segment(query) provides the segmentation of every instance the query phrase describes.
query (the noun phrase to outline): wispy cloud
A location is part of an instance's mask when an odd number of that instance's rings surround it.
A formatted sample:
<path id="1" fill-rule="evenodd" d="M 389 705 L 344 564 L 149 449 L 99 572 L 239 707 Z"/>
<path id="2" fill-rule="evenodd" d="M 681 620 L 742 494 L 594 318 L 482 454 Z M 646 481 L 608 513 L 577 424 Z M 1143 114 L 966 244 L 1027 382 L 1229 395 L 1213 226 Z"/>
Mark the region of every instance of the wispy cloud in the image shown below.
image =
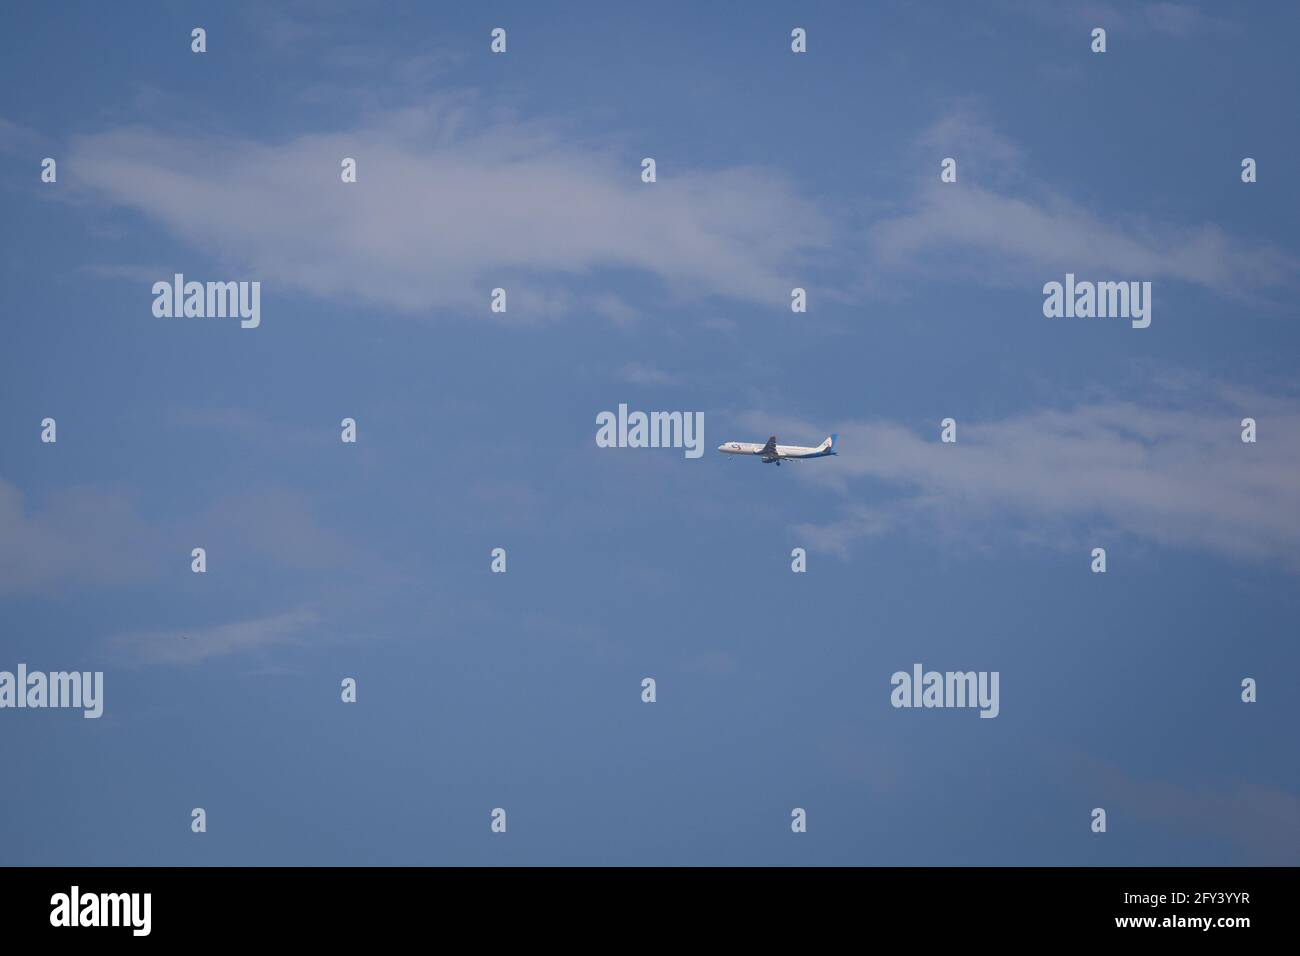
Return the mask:
<path id="1" fill-rule="evenodd" d="M 308 630 L 319 622 L 319 615 L 312 609 L 303 608 L 274 615 L 181 631 L 173 630 L 141 632 L 113 636 L 108 643 L 111 651 L 131 661 L 142 663 L 193 664 L 207 659 L 279 645 L 303 642 L 308 639 Z"/>
<path id="2" fill-rule="evenodd" d="M 485 109 L 473 97 L 461 94 L 415 106 L 370 112 L 356 127 L 301 134 L 281 142 L 134 126 L 73 138 L 68 147 L 69 197 L 137 211 L 187 246 L 269 284 L 267 291 L 360 301 L 413 315 L 462 316 L 525 322 L 578 313 L 627 324 L 643 315 L 646 301 L 628 302 L 614 279 L 629 269 L 653 278 L 673 300 L 720 298 L 777 307 L 808 274 L 856 260 L 861 281 L 874 289 L 902 274 L 942 273 L 992 285 L 1038 283 L 1067 271 L 1192 283 L 1225 295 L 1246 296 L 1296 281 L 1300 259 L 1287 251 L 1228 233 L 1215 224 L 1162 222 L 1136 213 L 1109 214 L 1025 173 L 1024 150 L 999 132 L 973 101 L 956 105 L 916 138 L 926 175 L 868 227 L 852 229 L 780 172 L 747 166 L 710 170 L 683 169 L 671 155 L 659 156 L 659 183 L 641 183 L 638 153 L 583 138 L 561 119 L 525 120 Z M 935 155 L 954 155 L 962 170 L 958 184 L 941 184 L 933 172 Z M 846 273 L 821 285 L 820 295 L 842 302 L 853 282 Z M 506 288 L 510 307 L 504 315 L 487 310 L 491 289 Z M 342 184 L 339 173 L 344 156 L 358 161 L 358 183 Z"/>
<path id="3" fill-rule="evenodd" d="M 641 183 L 639 154 L 620 154 L 602 144 L 585 143 L 559 122 L 490 121 L 464 101 L 444 99 L 428 105 L 383 113 L 360 128 L 303 135 L 281 143 L 183 134 L 136 127 L 77 137 L 70 144 L 66 166 L 87 196 L 139 212 L 177 239 L 267 283 L 299 294 L 356 299 L 407 313 L 436 314 L 450 310 L 487 318 L 490 289 L 507 288 L 510 315 L 527 319 L 581 307 L 624 322 L 632 310 L 595 276 L 601 269 L 639 271 L 660 280 L 672 294 L 779 304 L 809 254 L 829 243 L 829 222 L 780 175 L 747 166 L 713 171 L 684 169 L 672 156 L 660 156 L 658 183 Z M 340 161 L 346 156 L 358 160 L 358 183 L 340 182 Z M 580 294 L 571 291 L 573 275 L 589 276 Z"/>
<path id="4" fill-rule="evenodd" d="M 132 499 L 117 490 L 79 486 L 54 493 L 40 506 L 29 505 L 17 487 L 0 479 L 0 593 L 54 593 L 72 585 L 98 587 L 118 585 L 145 577 L 155 570 L 158 536 L 140 515 Z"/>
<path id="5" fill-rule="evenodd" d="M 1201 549 L 1239 558 L 1276 561 L 1300 570 L 1300 400 L 1238 388 L 1205 385 L 1203 392 L 1152 382 L 1142 402 L 1104 398 L 1061 409 L 1045 408 L 996 420 L 958 420 L 958 443 L 940 444 L 938 421 L 923 431 L 890 421 L 851 421 L 840 424 L 841 452 L 826 468 L 801 470 L 804 479 L 828 484 L 842 494 L 846 506 L 837 522 L 801 525 L 799 531 L 825 548 L 845 555 L 855 540 L 899 527 L 926 527 L 939 532 L 1068 536 L 1073 532 L 1130 534 L 1160 544 Z M 1258 419 L 1259 442 L 1247 445 L 1240 440 L 1240 420 L 1247 416 Z M 791 419 L 780 424 L 788 433 L 812 433 L 813 425 Z M 751 423 L 772 422 L 771 415 L 754 414 Z"/>
<path id="6" fill-rule="evenodd" d="M 195 531 L 215 549 L 223 548 L 233 554 L 256 554 L 264 556 L 276 565 L 296 569 L 319 570 L 364 564 L 368 551 L 347 542 L 335 532 L 322 524 L 310 499 L 298 492 L 282 488 L 250 489 L 215 500 L 194 522 Z"/>
<path id="7" fill-rule="evenodd" d="M 278 447 L 289 444 L 325 447 L 337 440 L 337 433 L 330 427 L 307 428 L 297 424 L 272 420 L 239 407 L 219 406 L 206 408 L 171 407 L 166 413 L 166 419 L 171 424 L 185 428 L 209 429 L 234 434 L 245 440 Z"/>
<path id="8" fill-rule="evenodd" d="M 1030 0 L 1004 0 L 1003 6 L 1038 19 L 1077 28 L 1103 27 L 1109 31 L 1124 32 L 1138 36 L 1152 34 L 1183 38 L 1199 34 L 1214 34 L 1240 29 L 1235 23 L 1209 14 L 1195 4 L 1168 1 L 1111 3 L 1106 0 L 1094 0 L 1065 4 L 1046 4 Z"/>
<path id="9" fill-rule="evenodd" d="M 137 585 L 157 577 L 169 561 L 176 567 L 187 567 L 196 540 L 209 550 L 209 557 L 239 555 L 239 565 L 248 567 L 256 556 L 272 567 L 314 571 L 348 569 L 356 581 L 401 581 L 402 570 L 368 548 L 349 541 L 320 520 L 315 500 L 295 490 L 268 486 L 217 498 L 196 514 L 180 519 L 159 520 L 138 511 L 134 497 L 113 488 L 80 486 L 54 491 L 34 506 L 17 487 L 0 479 L 0 594 L 62 595 L 71 590 Z"/>
<path id="10" fill-rule="evenodd" d="M 1096 211 L 1047 183 L 1036 181 L 1019 170 L 1020 148 L 997 132 L 977 108 L 967 105 L 944 116 L 919 137 L 930 154 L 958 158 L 959 182 L 942 184 L 936 172 L 925 179 L 895 214 L 876 222 L 870 231 L 870 261 L 877 272 L 892 274 L 901 269 L 925 273 L 941 268 L 945 274 L 993 285 L 1039 283 L 1068 271 L 1090 276 L 1177 280 L 1237 296 L 1251 295 L 1269 287 L 1293 283 L 1300 274 L 1300 259 L 1288 252 L 1227 233 L 1216 224 L 1170 224 L 1137 215 Z M 923 168 L 937 170 L 937 158 Z"/>
<path id="11" fill-rule="evenodd" d="M 618 376 L 620 380 L 629 384 L 641 386 L 661 386 L 674 385 L 678 383 L 678 379 L 673 375 L 656 367 L 646 364 L 633 362 L 624 365 L 619 371 Z"/>

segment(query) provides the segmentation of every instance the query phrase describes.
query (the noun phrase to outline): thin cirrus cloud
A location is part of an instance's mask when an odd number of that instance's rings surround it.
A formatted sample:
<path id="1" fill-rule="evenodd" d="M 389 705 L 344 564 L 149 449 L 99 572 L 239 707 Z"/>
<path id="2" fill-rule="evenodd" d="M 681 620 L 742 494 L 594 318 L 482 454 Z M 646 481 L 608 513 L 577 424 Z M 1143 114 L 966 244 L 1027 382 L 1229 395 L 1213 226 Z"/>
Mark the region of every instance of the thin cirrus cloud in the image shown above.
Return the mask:
<path id="1" fill-rule="evenodd" d="M 641 182 L 640 156 L 620 156 L 604 146 L 577 144 L 557 126 L 533 122 L 475 120 L 451 101 L 385 112 L 360 129 L 295 137 L 283 143 L 127 128 L 73 138 L 66 167 L 85 195 L 142 214 L 188 245 L 259 278 L 324 298 L 344 297 L 412 314 L 456 309 L 486 315 L 491 288 L 508 288 L 510 312 L 525 319 L 581 305 L 621 322 L 636 312 L 607 288 L 595 288 L 585 300 L 570 293 L 564 281 L 603 269 L 637 270 L 661 281 L 672 294 L 779 303 L 788 294 L 801 262 L 830 243 L 830 224 L 779 175 L 751 167 L 692 172 L 661 156 L 658 183 Z M 342 158 L 357 159 L 358 183 L 340 182 Z"/>
<path id="2" fill-rule="evenodd" d="M 993 127 L 976 103 L 964 103 L 942 116 L 918 137 L 918 150 L 928 158 L 917 163 L 928 175 L 892 214 L 881 217 L 869 230 L 867 259 L 875 273 L 889 276 L 901 270 L 928 274 L 939 270 L 988 285 L 1034 284 L 1070 271 L 1083 275 L 1181 281 L 1233 297 L 1257 296 L 1263 289 L 1293 285 L 1300 272 L 1300 260 L 1287 251 L 1229 233 L 1214 223 L 1182 224 L 1164 222 L 1133 214 L 1091 209 L 1057 187 L 1026 174 L 1023 150 Z M 957 183 L 940 183 L 934 155 L 959 158 Z"/>
<path id="3" fill-rule="evenodd" d="M 1234 23 L 1211 15 L 1193 5 L 1168 1 L 1111 3 L 1104 0 L 1089 0 L 1068 4 L 1045 4 L 1030 0 L 1004 0 L 1000 5 L 1009 12 L 1034 18 L 1041 21 L 1090 31 L 1094 26 L 1135 35 L 1154 34 L 1183 39 L 1196 35 L 1213 35 L 1236 31 L 1240 28 Z"/>
<path id="4" fill-rule="evenodd" d="M 183 521 L 158 521 L 138 510 L 135 497 L 115 488 L 86 485 L 57 490 L 39 501 L 29 500 L 17 486 L 0 478 L 0 595 L 66 596 L 70 589 L 92 590 L 138 586 L 165 574 L 166 556 L 187 574 L 194 540 L 200 540 L 211 554 L 239 555 L 241 567 L 258 557 L 268 567 L 313 571 L 345 570 L 365 581 L 397 574 L 386 561 L 349 541 L 320 521 L 316 502 L 296 491 L 268 486 L 218 500 L 203 511 Z"/>
<path id="5" fill-rule="evenodd" d="M 156 572 L 158 563 L 154 556 L 159 537 L 139 513 L 132 498 L 116 489 L 81 486 L 56 491 L 40 504 L 27 501 L 18 487 L 0 478 L 0 594 L 42 594 L 54 597 L 70 584 L 88 587 L 110 587 L 135 582 Z"/>
<path id="6" fill-rule="evenodd" d="M 624 365 L 619 371 L 618 376 L 620 380 L 632 385 L 643 386 L 669 386 L 679 384 L 678 378 L 672 374 L 654 366 L 638 362 L 631 362 Z"/>
<path id="7" fill-rule="evenodd" d="M 1022 284 L 1067 271 L 1183 281 L 1235 297 L 1295 281 L 1300 263 L 1283 250 L 1229 234 L 1214 224 L 1173 224 L 1131 215 L 1110 217 L 1023 173 L 1023 150 L 989 123 L 976 103 L 964 102 L 937 117 L 917 138 L 918 152 L 961 157 L 960 183 L 944 185 L 929 173 L 864 231 L 851 230 L 779 172 L 744 166 L 706 172 L 683 169 L 673 157 L 661 156 L 658 183 L 641 183 L 639 157 L 569 137 L 558 121 L 479 120 L 454 98 L 383 112 L 357 129 L 299 136 L 280 143 L 133 127 L 73 138 L 66 165 L 82 196 L 142 214 L 186 245 L 253 276 L 322 298 L 345 298 L 412 314 L 466 313 L 487 316 L 490 289 L 506 287 L 514 322 L 585 310 L 620 324 L 638 319 L 644 302 L 628 300 L 596 274 L 628 270 L 654 278 L 678 299 L 716 297 L 777 307 L 813 266 L 849 262 L 868 286 L 938 269 L 986 284 Z M 339 178 L 343 156 L 358 160 L 358 183 L 344 185 Z M 822 291 L 840 301 L 846 294 L 833 284 Z"/>
<path id="8" fill-rule="evenodd" d="M 320 619 L 318 613 L 310 608 L 305 607 L 272 615 L 183 631 L 168 630 L 131 633 L 114 636 L 107 644 L 111 652 L 129 661 L 154 664 L 193 664 L 211 658 L 269 648 L 273 646 L 303 642 Z"/>
<path id="9" fill-rule="evenodd" d="M 1061 541 L 1077 528 L 1099 529 L 1132 535 L 1160 545 L 1196 549 L 1238 559 L 1280 562 L 1292 572 L 1300 572 L 1300 415 L 1300 400 L 1225 388 L 1214 391 L 1215 402 L 1188 402 L 1185 395 L 1153 385 L 1143 404 L 1106 398 L 1061 409 L 1040 409 L 992 421 L 959 421 L 957 444 L 940 443 L 938 423 L 924 433 L 893 421 L 861 421 L 840 423 L 840 455 L 824 467 L 802 469 L 800 476 L 829 485 L 843 496 L 840 517 L 831 523 L 798 525 L 796 530 L 814 544 L 845 557 L 859 541 L 903 527 L 928 529 L 946 535 L 1016 535 L 1022 538 Z M 1247 416 L 1258 420 L 1258 442 L 1242 443 L 1240 421 Z M 788 420 L 778 424 L 790 433 L 812 433 L 812 424 Z M 771 422 L 772 418 L 756 413 L 749 420 Z"/>
<path id="10" fill-rule="evenodd" d="M 1174 279 L 1235 296 L 1286 282 L 1296 273 L 1296 261 L 1280 250 L 1239 242 L 1215 225 L 1181 227 L 1136 220 L 1119 226 L 1056 192 L 1046 191 L 1037 200 L 968 184 L 958 189 L 936 184 L 924 187 L 909 212 L 880 223 L 872 231 L 879 262 L 893 265 L 941 261 L 950 269 L 952 262 L 938 253 L 952 250 L 969 257 L 962 263 L 964 271 L 996 284 L 1019 281 L 1029 273 L 1058 278 L 1065 270 L 1087 275 Z"/>

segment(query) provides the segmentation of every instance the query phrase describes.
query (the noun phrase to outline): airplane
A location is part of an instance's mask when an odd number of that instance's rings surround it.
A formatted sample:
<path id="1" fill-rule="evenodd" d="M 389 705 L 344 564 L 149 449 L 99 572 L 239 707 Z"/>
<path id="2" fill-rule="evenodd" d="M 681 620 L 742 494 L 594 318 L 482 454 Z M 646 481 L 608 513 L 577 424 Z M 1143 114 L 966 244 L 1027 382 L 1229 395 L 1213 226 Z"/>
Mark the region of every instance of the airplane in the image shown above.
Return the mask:
<path id="1" fill-rule="evenodd" d="M 736 455 L 761 455 L 763 463 L 775 463 L 779 466 L 782 460 L 802 460 L 836 455 L 834 448 L 838 439 L 837 434 L 832 434 L 816 447 L 777 445 L 775 436 L 770 437 L 766 444 L 735 442 L 725 442 L 717 447 L 720 452 Z"/>

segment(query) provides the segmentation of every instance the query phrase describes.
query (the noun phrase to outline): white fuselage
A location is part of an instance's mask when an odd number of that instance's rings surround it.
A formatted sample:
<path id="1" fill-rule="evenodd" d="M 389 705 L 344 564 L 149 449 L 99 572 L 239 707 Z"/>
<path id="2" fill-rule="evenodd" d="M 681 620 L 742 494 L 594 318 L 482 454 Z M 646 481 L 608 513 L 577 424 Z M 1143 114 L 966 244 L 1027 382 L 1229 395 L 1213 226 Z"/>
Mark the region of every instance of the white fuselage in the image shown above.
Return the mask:
<path id="1" fill-rule="evenodd" d="M 756 455 L 762 453 L 764 445 L 760 443 L 728 442 L 717 447 L 719 451 L 730 454 L 747 455 Z M 777 444 L 775 448 L 777 456 L 784 458 L 809 457 L 821 454 L 818 449 L 814 447 L 781 445 Z"/>
<path id="2" fill-rule="evenodd" d="M 835 455 L 834 446 L 835 436 L 831 436 L 818 447 L 784 445 L 776 444 L 770 447 L 763 443 L 741 442 L 726 442 L 718 446 L 719 451 L 727 454 L 742 455 L 763 456 L 765 461 L 794 460 L 815 458 Z"/>

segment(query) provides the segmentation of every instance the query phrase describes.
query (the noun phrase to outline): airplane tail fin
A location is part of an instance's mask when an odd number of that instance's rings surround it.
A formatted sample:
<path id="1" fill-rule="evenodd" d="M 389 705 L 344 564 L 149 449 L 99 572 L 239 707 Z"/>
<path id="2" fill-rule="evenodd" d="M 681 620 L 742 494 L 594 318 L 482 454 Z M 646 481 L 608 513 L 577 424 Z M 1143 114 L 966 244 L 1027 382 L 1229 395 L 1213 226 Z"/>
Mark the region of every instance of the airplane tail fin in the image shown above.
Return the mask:
<path id="1" fill-rule="evenodd" d="M 819 448 L 819 450 L 828 452 L 835 454 L 834 448 L 838 441 L 838 435 L 832 432 L 823 442 Z"/>

